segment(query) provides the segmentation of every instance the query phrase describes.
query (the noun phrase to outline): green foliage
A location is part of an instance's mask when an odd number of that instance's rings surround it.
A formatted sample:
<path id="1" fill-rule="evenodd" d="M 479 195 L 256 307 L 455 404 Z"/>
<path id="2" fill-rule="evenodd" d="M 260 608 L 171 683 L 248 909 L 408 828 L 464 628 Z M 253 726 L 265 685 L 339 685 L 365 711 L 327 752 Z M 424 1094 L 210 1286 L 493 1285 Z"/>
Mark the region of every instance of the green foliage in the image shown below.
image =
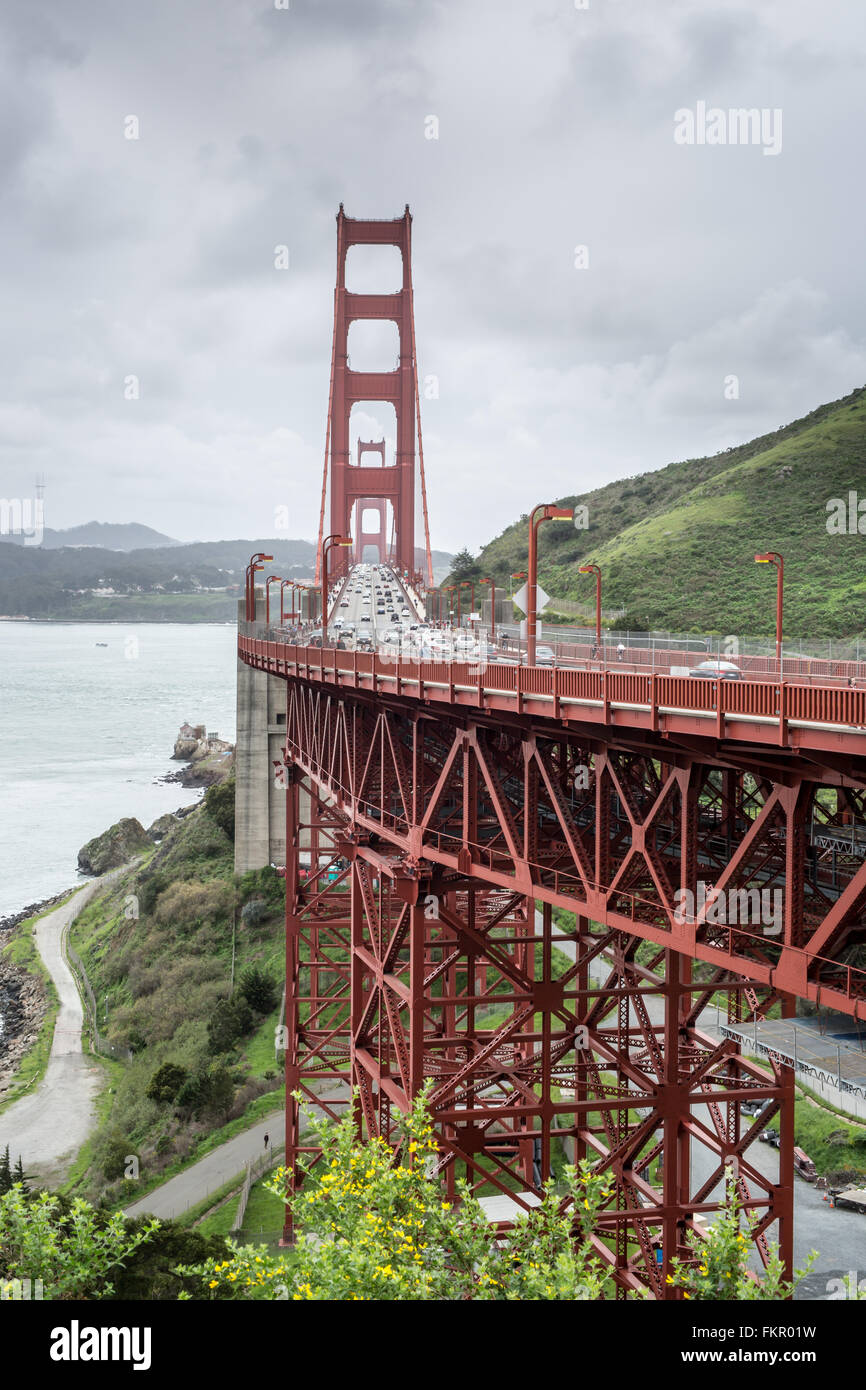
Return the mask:
<path id="1" fill-rule="evenodd" d="M 803 1270 L 798 1270 L 792 1283 L 784 1281 L 784 1268 L 776 1247 L 771 1245 L 770 1259 L 759 1280 L 747 1265 L 752 1245 L 750 1236 L 757 1222 L 744 1214 L 733 1177 L 728 1177 L 726 1205 L 704 1234 L 688 1233 L 687 1241 L 694 1259 L 672 1261 L 673 1271 L 667 1282 L 683 1290 L 683 1298 L 696 1301 L 779 1301 L 791 1297 L 796 1286 L 808 1273 L 817 1255 L 814 1251 Z"/>
<path id="2" fill-rule="evenodd" d="M 279 1169 L 265 1188 L 282 1196 L 292 1211 L 299 1239 L 291 1256 L 273 1255 L 255 1246 L 232 1247 L 228 1259 L 210 1261 L 198 1270 L 205 1297 L 312 1300 L 518 1301 L 596 1299 L 612 1292 L 611 1281 L 588 1239 L 601 1202 L 609 1195 L 606 1177 L 592 1174 L 587 1164 L 566 1173 L 573 1207 L 563 1212 L 562 1198 L 550 1187 L 541 1206 L 517 1222 L 512 1232 L 495 1231 L 466 1184 L 462 1184 L 457 1205 L 444 1201 L 438 1184 L 429 1177 L 439 1153 L 422 1095 L 405 1121 L 404 1141 L 398 1162 L 384 1140 L 358 1143 L 351 1112 L 338 1124 L 309 1120 L 324 1157 L 310 1170 L 304 1186 L 293 1197 L 285 1197 L 285 1169 Z"/>
<path id="3" fill-rule="evenodd" d="M 180 1088 L 175 1099 L 176 1108 L 181 1112 L 185 1111 L 197 1117 L 206 1112 L 223 1116 L 231 1106 L 234 1095 L 234 1082 L 231 1073 L 223 1061 L 216 1060 L 209 1065 L 198 1070 L 194 1075 L 189 1076 Z"/>
<path id="4" fill-rule="evenodd" d="M 165 1104 L 173 1102 L 188 1076 L 187 1069 L 172 1062 L 166 1062 L 154 1074 L 145 1092 L 146 1096 L 158 1104 Z"/>
<path id="5" fill-rule="evenodd" d="M 243 995 L 239 994 L 229 999 L 221 999 L 217 1001 L 207 1028 L 210 1050 L 216 1054 L 228 1052 L 239 1038 L 251 1031 L 253 1024 L 253 1015 L 251 1007 Z"/>
<path id="6" fill-rule="evenodd" d="M 162 925 L 169 925 L 179 929 L 213 922 L 231 912 L 234 896 L 230 886 L 220 880 L 203 883 L 193 879 L 173 883 L 160 893 L 154 909 L 154 918 Z"/>
<path id="7" fill-rule="evenodd" d="M 264 901 L 271 909 L 279 908 L 283 910 L 285 903 L 285 882 L 273 866 L 269 865 L 256 870 L 248 871 L 238 877 L 237 882 L 240 895 L 243 900 L 253 898 Z"/>
<path id="8" fill-rule="evenodd" d="M 241 975 L 238 988 L 240 993 L 254 1011 L 263 1014 L 269 1013 L 277 1004 L 279 997 L 277 985 L 273 977 L 256 967 L 250 966 Z"/>
<path id="9" fill-rule="evenodd" d="M 109 1181 L 114 1181 L 124 1177 L 127 1157 L 135 1151 L 131 1146 L 131 1142 L 126 1136 L 114 1130 L 104 1138 L 98 1149 L 97 1161 L 105 1178 Z"/>
<path id="10" fill-rule="evenodd" d="M 231 777 L 208 788 L 205 794 L 204 802 L 207 813 L 233 843 L 235 834 L 235 778 Z"/>
<path id="11" fill-rule="evenodd" d="M 18 1184 L 0 1197 L 0 1281 L 23 1280 L 42 1280 L 44 1299 L 101 1299 L 113 1297 L 114 1285 L 108 1280 L 159 1227 L 158 1221 L 143 1222 L 136 1231 L 130 1231 L 120 1213 L 104 1217 L 81 1198 L 68 1203 L 45 1191 L 29 1197 Z"/>
<path id="12" fill-rule="evenodd" d="M 866 551 L 862 534 L 828 534 L 828 501 L 862 489 L 866 470 L 866 390 L 858 389 L 842 400 L 824 405 L 777 431 L 708 458 L 689 459 L 634 478 L 617 481 L 586 494 L 558 499 L 563 505 L 585 504 L 590 526 L 584 531 L 552 525 L 541 531 L 539 580 L 554 598 L 593 602 L 592 579 L 578 574 L 579 565 L 591 559 L 603 566 L 605 606 L 625 608 L 620 626 L 761 636 L 772 633 L 775 616 L 775 588 L 765 566 L 754 565 L 754 553 L 772 548 L 786 555 L 785 631 L 805 637 L 848 636 L 864 632 L 863 605 L 866 594 Z M 481 551 L 477 567 L 505 586 L 511 573 L 527 569 L 527 527 L 525 517 L 508 528 Z"/>
<path id="13" fill-rule="evenodd" d="M 487 572 L 481 568 L 479 561 L 474 558 L 468 549 L 464 548 L 453 557 L 449 576 L 443 582 L 443 587 L 467 581 L 477 581 Z"/>
<path id="14" fill-rule="evenodd" d="M 0 1160 L 0 1194 L 4 1194 L 11 1190 L 13 1184 L 13 1180 L 9 1149 L 8 1143 Z"/>

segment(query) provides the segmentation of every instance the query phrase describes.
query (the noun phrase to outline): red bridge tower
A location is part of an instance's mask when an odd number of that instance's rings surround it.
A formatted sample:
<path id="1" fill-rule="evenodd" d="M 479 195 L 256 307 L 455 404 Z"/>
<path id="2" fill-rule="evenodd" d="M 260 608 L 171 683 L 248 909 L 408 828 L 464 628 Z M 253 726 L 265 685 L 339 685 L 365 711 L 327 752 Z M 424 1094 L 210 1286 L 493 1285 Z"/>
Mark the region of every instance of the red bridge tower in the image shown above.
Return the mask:
<path id="1" fill-rule="evenodd" d="M 414 529 L 416 430 L 425 532 L 428 584 L 433 582 L 420 424 L 411 268 L 411 216 L 407 205 L 402 218 L 386 221 L 347 218 L 341 203 L 337 219 L 337 267 L 330 391 L 316 570 L 316 581 L 320 581 L 323 537 L 326 533 L 349 534 L 356 504 L 370 505 L 381 498 L 383 513 L 388 502 L 393 510 L 394 563 L 411 574 L 416 570 Z M 363 451 L 380 446 L 360 445 L 357 465 L 350 462 L 349 420 L 354 403 L 370 400 L 392 403 L 397 417 L 396 459 L 388 466 L 367 466 L 362 461 Z M 347 252 L 352 245 L 397 245 L 402 255 L 402 288 L 394 293 L 353 293 L 346 289 L 345 277 Z M 399 334 L 399 362 L 396 370 L 380 372 L 353 371 L 348 364 L 348 334 L 351 323 L 363 320 L 395 321 Z M 330 522 L 325 532 L 325 514 L 330 483 Z"/>

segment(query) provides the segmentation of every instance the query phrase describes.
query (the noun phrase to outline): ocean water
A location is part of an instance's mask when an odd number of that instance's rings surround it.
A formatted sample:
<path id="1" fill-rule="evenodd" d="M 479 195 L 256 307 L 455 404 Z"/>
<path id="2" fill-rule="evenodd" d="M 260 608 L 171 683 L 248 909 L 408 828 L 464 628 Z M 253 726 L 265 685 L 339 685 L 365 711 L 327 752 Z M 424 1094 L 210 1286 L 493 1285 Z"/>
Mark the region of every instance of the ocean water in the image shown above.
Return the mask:
<path id="1" fill-rule="evenodd" d="M 52 624 L 0 622 L 0 917 L 85 880 L 77 871 L 77 852 L 84 843 L 122 817 L 134 816 L 146 827 L 159 815 L 196 801 L 202 792 L 158 781 L 182 765 L 169 760 L 179 725 L 188 720 L 233 741 L 235 734 L 236 632 L 234 625 L 186 624 Z"/>

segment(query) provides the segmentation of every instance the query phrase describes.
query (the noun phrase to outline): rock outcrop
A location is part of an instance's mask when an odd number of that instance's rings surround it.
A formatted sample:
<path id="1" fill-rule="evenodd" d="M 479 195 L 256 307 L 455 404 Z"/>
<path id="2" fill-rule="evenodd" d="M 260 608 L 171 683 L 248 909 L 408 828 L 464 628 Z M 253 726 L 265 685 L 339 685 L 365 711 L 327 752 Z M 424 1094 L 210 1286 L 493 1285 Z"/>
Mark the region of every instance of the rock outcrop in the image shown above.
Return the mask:
<path id="1" fill-rule="evenodd" d="M 97 875 L 121 866 L 143 851 L 149 849 L 152 843 L 143 827 L 136 818 L 124 818 L 100 835 L 95 837 L 78 851 L 78 867 L 81 872 Z"/>

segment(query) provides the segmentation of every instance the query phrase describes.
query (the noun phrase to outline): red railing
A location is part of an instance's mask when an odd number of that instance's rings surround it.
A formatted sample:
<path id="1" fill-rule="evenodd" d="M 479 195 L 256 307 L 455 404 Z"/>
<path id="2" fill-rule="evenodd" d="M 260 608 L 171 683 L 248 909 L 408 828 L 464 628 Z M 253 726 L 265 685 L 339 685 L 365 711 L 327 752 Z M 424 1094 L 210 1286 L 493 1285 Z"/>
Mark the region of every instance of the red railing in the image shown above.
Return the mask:
<path id="1" fill-rule="evenodd" d="M 781 728 L 791 721 L 839 726 L 854 731 L 866 731 L 866 689 L 763 680 L 722 680 L 606 670 L 586 670 L 501 664 L 479 665 L 470 661 L 414 661 L 369 653 L 293 645 L 241 633 L 238 651 L 281 675 L 290 668 L 325 681 L 371 684 L 373 689 L 382 684 L 412 681 L 422 695 L 425 686 L 478 691 L 479 699 L 515 694 L 529 700 L 539 696 L 593 702 L 606 708 L 632 705 L 655 716 L 661 711 L 716 713 L 719 717 L 739 715 L 779 722 Z M 568 718 L 568 707 L 561 711 Z"/>

